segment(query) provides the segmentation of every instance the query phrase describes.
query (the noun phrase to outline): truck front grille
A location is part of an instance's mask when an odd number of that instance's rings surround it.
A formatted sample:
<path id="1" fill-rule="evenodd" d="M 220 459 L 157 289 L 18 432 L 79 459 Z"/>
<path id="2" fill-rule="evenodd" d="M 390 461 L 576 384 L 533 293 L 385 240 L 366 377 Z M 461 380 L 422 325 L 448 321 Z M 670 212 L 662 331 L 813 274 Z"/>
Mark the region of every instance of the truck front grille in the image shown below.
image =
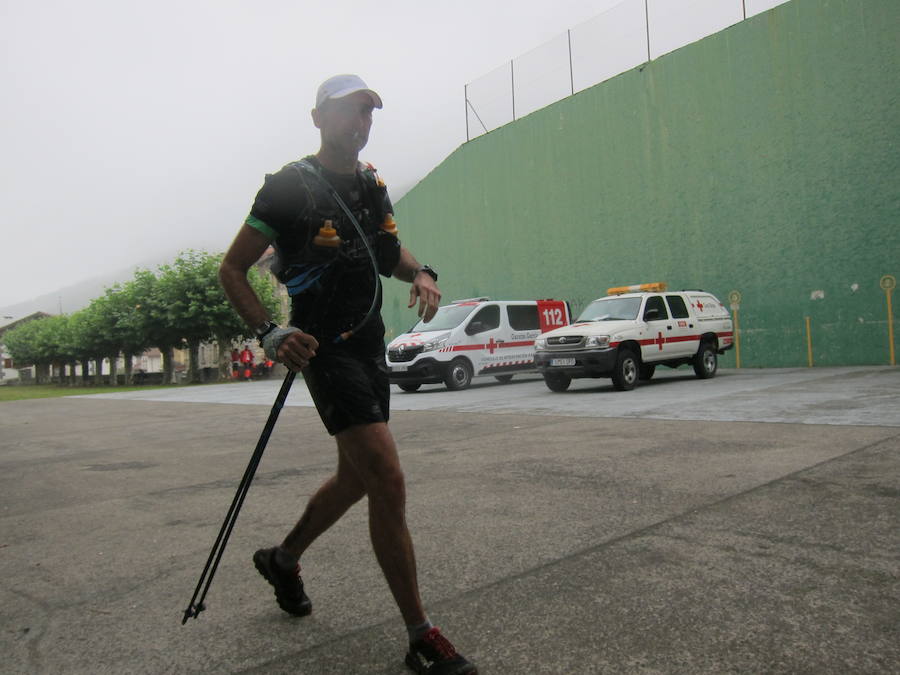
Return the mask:
<path id="1" fill-rule="evenodd" d="M 388 352 L 388 357 L 390 361 L 398 363 L 411 361 L 424 350 L 422 345 L 390 349 Z"/>
<path id="2" fill-rule="evenodd" d="M 583 348 L 584 342 L 584 337 L 571 335 L 572 336 L 559 336 L 547 338 L 547 350 L 557 351 L 574 350 Z"/>

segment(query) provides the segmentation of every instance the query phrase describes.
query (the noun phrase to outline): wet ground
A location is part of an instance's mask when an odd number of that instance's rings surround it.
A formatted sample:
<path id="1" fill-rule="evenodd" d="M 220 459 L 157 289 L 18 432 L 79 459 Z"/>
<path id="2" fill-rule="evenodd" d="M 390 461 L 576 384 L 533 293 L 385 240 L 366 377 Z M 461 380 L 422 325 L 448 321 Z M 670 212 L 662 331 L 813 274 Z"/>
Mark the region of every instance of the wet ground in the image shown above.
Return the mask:
<path id="1" fill-rule="evenodd" d="M 413 395 L 394 391 L 392 424 L 407 476 L 410 527 L 416 544 L 422 591 L 432 618 L 483 673 L 895 673 L 900 656 L 900 368 L 724 370 L 711 381 L 697 381 L 688 370 L 664 371 L 632 392 L 614 392 L 608 380 L 577 380 L 567 393 L 552 393 L 533 375 L 505 385 L 486 380 L 461 393 L 429 385 Z M 279 380 L 0 404 L 0 594 L 3 673 L 402 673 L 405 634 L 368 542 L 365 503 L 356 506 L 306 553 L 302 565 L 315 612 L 299 621 L 283 615 L 249 561 L 254 549 L 277 543 L 334 464 L 334 449 L 298 381 L 269 444 L 200 618 L 180 625 L 184 611 L 280 384 Z"/>

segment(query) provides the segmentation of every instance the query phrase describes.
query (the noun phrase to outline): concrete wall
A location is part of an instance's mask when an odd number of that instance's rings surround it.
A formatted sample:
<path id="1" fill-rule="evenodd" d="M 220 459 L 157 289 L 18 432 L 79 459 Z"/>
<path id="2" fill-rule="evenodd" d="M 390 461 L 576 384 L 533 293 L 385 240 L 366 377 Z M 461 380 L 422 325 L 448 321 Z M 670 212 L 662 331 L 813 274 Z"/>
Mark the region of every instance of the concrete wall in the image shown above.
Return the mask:
<path id="1" fill-rule="evenodd" d="M 570 300 L 576 312 L 610 286 L 666 280 L 672 288 L 704 288 L 726 302 L 730 291 L 740 291 L 741 360 L 744 367 L 806 365 L 806 316 L 810 319 L 813 358 L 816 365 L 888 363 L 887 297 L 878 284 L 884 274 L 900 275 L 900 40 L 900 3 L 896 0 L 795 0 L 561 101 L 461 146 L 396 205 L 400 237 L 419 259 L 439 269 L 445 299 L 478 295 L 509 299 L 554 297 Z M 402 285 L 387 283 L 384 308 L 389 335 L 406 330 L 416 317 L 406 307 L 408 292 Z M 721 363 L 735 365 L 733 351 Z"/>

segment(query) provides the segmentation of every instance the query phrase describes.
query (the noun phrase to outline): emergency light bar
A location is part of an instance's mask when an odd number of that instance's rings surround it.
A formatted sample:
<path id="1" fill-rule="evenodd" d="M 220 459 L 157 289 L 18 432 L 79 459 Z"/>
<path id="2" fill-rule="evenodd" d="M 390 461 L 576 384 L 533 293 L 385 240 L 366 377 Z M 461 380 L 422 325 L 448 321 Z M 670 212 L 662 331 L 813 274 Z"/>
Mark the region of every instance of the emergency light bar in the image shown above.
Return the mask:
<path id="1" fill-rule="evenodd" d="M 650 283 L 610 288 L 607 291 L 607 295 L 615 295 L 636 292 L 663 292 L 667 290 L 667 283 L 663 282 Z"/>

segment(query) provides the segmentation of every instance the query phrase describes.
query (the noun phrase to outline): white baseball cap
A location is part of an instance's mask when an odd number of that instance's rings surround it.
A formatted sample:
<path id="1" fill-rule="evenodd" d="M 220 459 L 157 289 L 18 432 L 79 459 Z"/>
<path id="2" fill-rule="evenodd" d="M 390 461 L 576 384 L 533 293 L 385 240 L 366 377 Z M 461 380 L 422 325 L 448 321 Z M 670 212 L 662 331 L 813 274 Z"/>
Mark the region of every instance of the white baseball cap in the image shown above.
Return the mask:
<path id="1" fill-rule="evenodd" d="M 352 74 L 340 74 L 332 77 L 323 82 L 318 89 L 316 101 L 317 109 L 325 100 L 342 98 L 359 91 L 364 91 L 371 97 L 374 107 L 380 109 L 383 107 L 382 101 L 379 95 L 374 91 L 368 88 L 366 84 L 359 76 Z"/>

